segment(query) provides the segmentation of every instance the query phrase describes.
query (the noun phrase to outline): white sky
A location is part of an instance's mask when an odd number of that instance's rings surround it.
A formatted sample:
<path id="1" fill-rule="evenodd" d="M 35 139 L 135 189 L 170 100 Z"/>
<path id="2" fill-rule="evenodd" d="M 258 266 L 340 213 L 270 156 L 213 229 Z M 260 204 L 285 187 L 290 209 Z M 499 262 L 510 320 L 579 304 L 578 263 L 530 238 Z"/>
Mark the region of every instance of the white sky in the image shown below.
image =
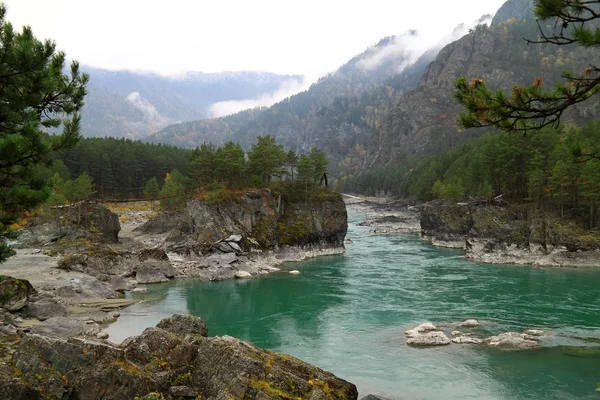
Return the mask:
<path id="1" fill-rule="evenodd" d="M 223 71 L 257 70 L 281 73 L 314 75 L 332 71 L 383 37 L 404 32 L 410 29 L 418 29 L 421 34 L 446 34 L 461 22 L 470 23 L 486 13 L 494 14 L 505 0 L 344 0 L 170 0 L 166 1 L 146 0 L 2 0 L 8 7 L 7 20 L 17 27 L 31 25 L 36 36 L 55 40 L 59 49 L 65 51 L 69 59 L 75 59 L 84 64 L 111 69 L 138 69 L 170 74 L 186 71 L 218 72 Z"/>

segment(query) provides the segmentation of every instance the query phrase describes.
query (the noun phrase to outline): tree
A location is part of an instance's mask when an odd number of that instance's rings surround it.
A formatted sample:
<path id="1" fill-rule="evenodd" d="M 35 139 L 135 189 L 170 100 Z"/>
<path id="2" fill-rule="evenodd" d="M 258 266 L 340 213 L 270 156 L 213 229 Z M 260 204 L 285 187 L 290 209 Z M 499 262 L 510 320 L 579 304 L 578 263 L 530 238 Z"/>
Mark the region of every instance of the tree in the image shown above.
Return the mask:
<path id="1" fill-rule="evenodd" d="M 69 202 L 74 203 L 85 200 L 87 200 L 94 191 L 92 178 L 84 171 L 79 177 L 74 180 L 65 182 L 64 185 L 64 194 Z"/>
<path id="2" fill-rule="evenodd" d="M 219 181 L 224 184 L 230 186 L 232 189 L 241 183 L 243 173 L 246 165 L 245 161 L 244 152 L 240 145 L 232 142 L 233 141 L 229 141 L 221 148 L 217 149 L 215 156 L 215 173 Z"/>
<path id="3" fill-rule="evenodd" d="M 157 180 L 156 177 L 151 177 L 146 184 L 144 191 L 144 197 L 147 199 L 155 199 L 158 195 L 160 191 L 160 188 Z"/>
<path id="4" fill-rule="evenodd" d="M 315 183 L 319 182 L 323 176 L 327 171 L 328 161 L 326 155 L 324 151 L 315 147 L 313 147 L 310 152 L 308 156 L 312 162 L 313 168 L 313 179 Z"/>
<path id="5" fill-rule="evenodd" d="M 42 42 L 35 38 L 30 27 L 24 27 L 21 33 L 16 33 L 11 24 L 5 21 L 6 7 L 0 3 L 0 237 L 9 234 L 9 227 L 27 210 L 31 210 L 45 201 L 51 194 L 49 179 L 43 179 L 41 172 L 51 164 L 51 153 L 74 146 L 79 139 L 80 114 L 86 92 L 87 75 L 80 73 L 78 62 L 72 62 L 69 75 L 63 74 L 65 63 L 65 53 L 56 52 L 55 43 L 49 40 Z M 4 261 L 10 253 L 3 240 L 0 244 L 0 262 Z M 45 129 L 59 129 L 62 125 L 62 133 L 54 135 L 45 134 Z"/>
<path id="6" fill-rule="evenodd" d="M 160 200 L 160 205 L 161 209 L 170 211 L 175 210 L 184 204 L 185 200 L 185 194 L 186 178 L 177 170 L 175 170 L 170 173 L 167 173 L 164 182 L 165 182 L 159 194 Z"/>
<path id="7" fill-rule="evenodd" d="M 298 166 L 299 158 L 296 153 L 292 150 L 289 150 L 287 154 L 286 155 L 285 163 L 289 170 L 288 174 L 291 178 L 292 183 L 294 180 L 294 172 L 295 170 Z"/>
<path id="8" fill-rule="evenodd" d="M 252 146 L 252 151 L 248 154 L 250 171 L 252 175 L 260 176 L 264 182 L 271 182 L 272 176 L 280 176 L 282 168 L 286 161 L 286 155 L 283 150 L 283 146 L 276 144 L 275 138 L 269 135 L 265 136 L 258 136 L 256 144 Z"/>
<path id="9" fill-rule="evenodd" d="M 193 158 L 188 168 L 188 175 L 190 178 L 193 186 L 197 189 L 213 184 L 215 179 L 215 158 L 216 150 L 213 144 L 204 143 L 194 151 Z"/>
<path id="10" fill-rule="evenodd" d="M 518 131 L 537 130 L 550 125 L 558 125 L 563 112 L 569 107 L 586 100 L 600 90 L 600 67 L 590 65 L 578 74 L 564 73 L 564 83 L 557 84 L 553 90 L 542 89 L 542 81 L 539 77 L 529 86 L 514 86 L 509 96 L 502 91 L 493 92 L 481 79 L 458 78 L 456 85 L 455 99 L 465 107 L 465 111 L 459 115 L 458 124 L 466 128 L 492 126 L 508 131 Z M 536 0 L 535 14 L 538 19 L 540 37 L 535 40 L 527 40 L 529 44 L 547 43 L 557 45 L 577 44 L 586 47 L 600 47 L 600 29 L 595 26 L 596 19 L 600 18 L 600 1 L 566 0 Z M 554 21 L 549 26 L 543 25 L 540 21 Z"/>

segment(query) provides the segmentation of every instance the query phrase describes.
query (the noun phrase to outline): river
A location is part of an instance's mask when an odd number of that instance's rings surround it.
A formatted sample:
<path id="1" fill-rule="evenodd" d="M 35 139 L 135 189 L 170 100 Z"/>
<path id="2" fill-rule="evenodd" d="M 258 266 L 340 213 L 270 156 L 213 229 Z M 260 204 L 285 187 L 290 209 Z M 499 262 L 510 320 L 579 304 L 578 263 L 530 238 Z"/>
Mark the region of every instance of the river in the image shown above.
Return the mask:
<path id="1" fill-rule="evenodd" d="M 148 294 L 136 296 L 147 300 L 123 310 L 118 321 L 106 330 L 117 343 L 174 313 L 189 313 L 204 318 L 211 335 L 230 335 L 266 348 L 291 354 L 356 384 L 361 395 L 372 393 L 398 399 L 600 399 L 596 386 L 600 379 L 600 270 L 586 270 L 479 264 L 464 260 L 462 251 L 432 247 L 412 235 L 377 236 L 368 233 L 370 228 L 356 225 L 365 218 L 360 212 L 350 209 L 348 238 L 352 240 L 345 255 L 320 258 L 284 266 L 287 270 L 298 269 L 302 274 L 293 275 L 283 272 L 251 279 L 213 283 L 189 279 L 151 286 Z M 412 348 L 406 345 L 405 330 L 427 321 L 434 322 L 449 334 L 457 323 L 468 318 L 478 318 L 483 325 L 479 331 L 482 336 L 537 327 L 550 333 L 539 350 L 505 351 L 479 345 L 452 345 L 435 348 Z"/>

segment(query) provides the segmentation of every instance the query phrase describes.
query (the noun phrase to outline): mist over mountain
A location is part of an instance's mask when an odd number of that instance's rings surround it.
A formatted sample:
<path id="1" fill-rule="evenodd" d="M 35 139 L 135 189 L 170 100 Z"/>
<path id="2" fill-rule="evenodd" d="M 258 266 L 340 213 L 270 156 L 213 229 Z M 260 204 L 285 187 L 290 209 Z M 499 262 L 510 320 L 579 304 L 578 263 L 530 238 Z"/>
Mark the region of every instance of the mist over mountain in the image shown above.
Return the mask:
<path id="1" fill-rule="evenodd" d="M 307 90 L 287 98 L 268 108 L 260 108 L 243 111 L 236 114 L 220 118 L 187 122 L 170 126 L 146 139 L 151 142 L 173 144 L 179 146 L 193 148 L 204 142 L 222 143 L 232 139 L 247 148 L 254 142 L 256 136 L 270 134 L 286 147 L 298 152 L 304 152 L 315 146 L 324 149 L 333 160 L 353 169 L 361 168 L 364 164 L 364 153 L 384 117 L 397 101 L 401 94 L 416 87 L 425 69 L 444 45 L 457 39 L 466 34 L 471 26 L 463 24 L 443 37 L 422 34 L 416 31 L 409 31 L 401 35 L 386 37 L 353 58 L 334 72 L 320 79 Z M 486 22 L 492 17 L 486 16 Z"/>
<path id="2" fill-rule="evenodd" d="M 459 40 L 446 46 L 427 68 L 417 86 L 400 98 L 397 104 L 386 117 L 369 148 L 367 167 L 371 168 L 397 164 L 429 154 L 434 154 L 453 147 L 479 136 L 490 130 L 486 128 L 463 130 L 456 126 L 457 115 L 464 109 L 453 98 L 455 81 L 461 76 L 482 79 L 494 90 L 509 90 L 515 85 L 529 85 L 538 77 L 542 79 L 544 87 L 549 88 L 562 79 L 563 71 L 577 71 L 600 60 L 596 51 L 575 46 L 556 46 L 549 44 L 528 45 L 524 38 L 536 38 L 540 30 L 533 16 L 533 0 L 510 0 L 502 7 L 490 27 L 481 25 Z M 562 118 L 566 122 L 584 122 L 593 120 L 600 110 L 596 101 L 590 101 L 573 108 Z"/>
<path id="3" fill-rule="evenodd" d="M 240 101 L 259 98 L 261 96 L 271 96 L 273 100 L 262 105 L 269 105 L 285 96 L 287 92 L 277 98 L 276 94 L 284 88 L 293 88 L 303 84 L 304 78 L 300 76 L 290 76 L 264 72 L 231 72 L 213 73 L 191 72 L 176 76 L 164 76 L 152 73 L 129 71 L 113 71 L 84 66 L 81 68 L 90 74 L 90 81 L 83 114 L 83 132 L 85 137 L 100 137 L 105 136 L 135 138 L 142 138 L 171 124 L 183 121 L 211 117 L 211 106 L 219 102 Z"/>

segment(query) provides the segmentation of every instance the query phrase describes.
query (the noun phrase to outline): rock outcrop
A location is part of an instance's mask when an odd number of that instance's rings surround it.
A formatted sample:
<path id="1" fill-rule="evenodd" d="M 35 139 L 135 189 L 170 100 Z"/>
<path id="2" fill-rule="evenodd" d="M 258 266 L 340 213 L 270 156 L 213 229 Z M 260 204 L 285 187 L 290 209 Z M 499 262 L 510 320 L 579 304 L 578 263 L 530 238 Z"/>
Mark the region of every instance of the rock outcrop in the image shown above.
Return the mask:
<path id="1" fill-rule="evenodd" d="M 347 229 L 347 211 L 341 195 L 323 189 L 307 199 L 296 200 L 268 189 L 246 191 L 237 198 L 217 202 L 194 199 L 187 202 L 186 209 L 178 213 L 162 213 L 135 229 L 137 235 L 148 238 L 168 252 L 168 258 L 180 276 L 197 277 L 215 281 L 237 278 L 245 278 L 278 270 L 275 266 L 287 261 L 296 261 L 320 255 L 338 254 L 344 251 L 344 241 Z"/>
<path id="2" fill-rule="evenodd" d="M 267 351 L 230 337 L 210 337 L 202 320 L 189 316 L 176 315 L 163 321 L 155 328 L 148 328 L 140 336 L 127 339 L 120 347 L 77 338 L 66 339 L 34 334 L 27 334 L 0 351 L 0 391 L 6 399 L 78 399 L 82 400 L 103 399 L 128 400 L 155 392 L 157 398 L 173 399 L 190 398 L 217 399 L 290 399 L 294 398 L 327 399 L 357 399 L 357 391 L 355 386 L 327 372 L 288 355 Z"/>
<path id="3" fill-rule="evenodd" d="M 421 234 L 423 239 L 437 245 L 465 249 L 468 258 L 478 261 L 492 263 L 519 263 L 550 266 L 596 266 L 600 258 L 600 237 L 592 235 L 582 235 L 580 229 L 572 222 L 561 221 L 551 215 L 537 212 L 531 208 L 523 207 L 510 207 L 452 204 L 442 201 L 434 201 L 421 206 Z"/>

